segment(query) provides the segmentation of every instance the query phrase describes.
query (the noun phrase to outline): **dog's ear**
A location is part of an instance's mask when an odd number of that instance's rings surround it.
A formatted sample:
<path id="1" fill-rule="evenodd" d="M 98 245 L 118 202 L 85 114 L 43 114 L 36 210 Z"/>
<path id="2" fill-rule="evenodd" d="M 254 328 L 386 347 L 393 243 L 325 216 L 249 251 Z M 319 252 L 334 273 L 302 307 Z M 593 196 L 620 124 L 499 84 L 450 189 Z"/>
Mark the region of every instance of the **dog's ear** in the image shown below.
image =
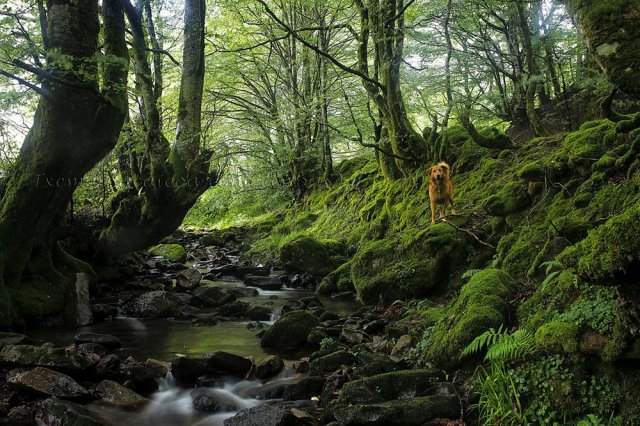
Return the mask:
<path id="1" fill-rule="evenodd" d="M 441 166 L 446 170 L 447 174 L 449 174 L 450 176 L 451 171 L 450 167 L 447 163 L 443 162 L 442 161 Z"/>
<path id="2" fill-rule="evenodd" d="M 425 171 L 428 175 L 432 175 L 431 174 L 433 167 L 428 167 L 430 168 L 425 169 Z"/>

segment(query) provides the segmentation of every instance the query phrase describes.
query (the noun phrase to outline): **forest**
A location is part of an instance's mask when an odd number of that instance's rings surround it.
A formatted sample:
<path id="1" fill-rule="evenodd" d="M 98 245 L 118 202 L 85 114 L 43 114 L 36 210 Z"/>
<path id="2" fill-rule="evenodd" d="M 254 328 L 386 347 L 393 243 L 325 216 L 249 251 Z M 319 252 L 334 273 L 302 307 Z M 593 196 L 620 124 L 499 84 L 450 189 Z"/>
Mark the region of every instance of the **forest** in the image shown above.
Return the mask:
<path id="1" fill-rule="evenodd" d="M 549 425 L 605 426 L 640 425 L 640 237 L 640 0 L 0 0 L 0 425 L 82 426 Z"/>

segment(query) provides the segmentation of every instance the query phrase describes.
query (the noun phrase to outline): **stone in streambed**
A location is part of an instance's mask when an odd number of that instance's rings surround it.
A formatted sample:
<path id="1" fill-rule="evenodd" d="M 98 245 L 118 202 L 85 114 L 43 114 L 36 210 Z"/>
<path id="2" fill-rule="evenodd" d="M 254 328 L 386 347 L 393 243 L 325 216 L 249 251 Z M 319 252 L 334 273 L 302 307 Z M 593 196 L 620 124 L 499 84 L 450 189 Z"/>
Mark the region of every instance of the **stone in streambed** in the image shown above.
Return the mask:
<path id="1" fill-rule="evenodd" d="M 171 372 L 174 378 L 179 382 L 186 384 L 193 383 L 198 377 L 210 374 L 209 361 L 205 359 L 200 359 L 184 357 L 179 357 L 174 360 L 171 365 Z"/>
<path id="2" fill-rule="evenodd" d="M 149 253 L 155 256 L 161 256 L 168 260 L 179 262 L 183 262 L 187 259 L 187 254 L 185 250 L 181 245 L 177 244 L 159 244 L 152 247 L 147 250 Z"/>
<path id="3" fill-rule="evenodd" d="M 202 307 L 218 307 L 232 302 L 236 300 L 236 296 L 224 288 L 209 286 L 203 286 L 196 288 L 193 292 L 193 297 L 191 301 L 191 305 Z"/>
<path id="4" fill-rule="evenodd" d="M 136 409 L 143 405 L 147 404 L 149 400 L 129 389 L 115 382 L 108 380 L 104 380 L 98 384 L 93 392 L 94 396 L 104 403 L 126 409 Z"/>
<path id="5" fill-rule="evenodd" d="M 282 371 L 284 367 L 284 361 L 280 357 L 273 355 L 267 357 L 261 361 L 256 365 L 255 374 L 256 377 L 262 380 L 266 379 L 271 378 L 278 375 Z"/>
<path id="6" fill-rule="evenodd" d="M 193 406 L 197 411 L 212 412 L 226 412 L 235 411 L 237 408 L 232 397 L 230 397 L 228 393 L 219 389 L 203 388 L 197 388 L 191 392 Z"/>
<path id="7" fill-rule="evenodd" d="M 382 374 L 377 375 L 349 382 L 344 385 L 339 401 L 346 404 L 371 403 L 400 399 L 405 399 L 428 393 L 434 383 L 444 381 L 444 375 L 442 371 L 434 369 L 421 369 L 419 370 L 405 370 Z M 370 391 L 375 388 L 375 392 Z"/>
<path id="8" fill-rule="evenodd" d="M 282 281 L 280 277 L 264 276 L 259 276 L 249 275 L 244 278 L 244 284 L 248 286 L 256 287 L 260 288 L 264 290 L 277 290 L 281 289 L 283 285 Z"/>
<path id="9" fill-rule="evenodd" d="M 103 377 L 109 377 L 114 378 L 120 376 L 120 368 L 121 362 L 118 356 L 113 354 L 105 356 L 100 360 L 96 366 L 95 371 L 98 376 Z"/>
<path id="10" fill-rule="evenodd" d="M 307 376 L 298 381 L 297 383 L 288 385 L 284 393 L 284 400 L 309 400 L 313 397 L 321 395 L 325 383 L 324 378 L 317 376 Z"/>
<path id="11" fill-rule="evenodd" d="M 34 413 L 34 419 L 37 424 L 43 426 L 105 426 L 107 423 L 99 418 L 81 405 L 55 398 L 51 398 L 37 404 Z"/>
<path id="12" fill-rule="evenodd" d="M 342 350 L 314 359 L 310 364 L 310 373 L 316 375 L 329 374 L 342 368 L 342 366 L 350 366 L 354 364 L 356 360 L 355 356 L 352 354 L 343 350 Z"/>
<path id="13" fill-rule="evenodd" d="M 218 310 L 218 313 L 220 316 L 234 318 L 243 318 L 247 316 L 247 313 L 251 306 L 248 303 L 236 300 L 230 303 L 222 305 Z"/>
<path id="14" fill-rule="evenodd" d="M 267 330 L 262 338 L 260 343 L 262 347 L 283 348 L 291 348 L 304 346 L 307 342 L 307 339 L 312 330 L 320 324 L 318 318 L 308 311 L 299 310 L 289 312 L 284 315 L 274 323 L 272 327 Z"/>
<path id="15" fill-rule="evenodd" d="M 233 275 L 240 279 L 244 279 L 248 276 L 258 276 L 265 277 L 269 276 L 270 272 L 270 268 L 266 267 L 241 266 L 240 266 L 238 266 L 234 272 Z"/>
<path id="16" fill-rule="evenodd" d="M 48 367 L 68 371 L 77 371 L 84 370 L 94 364 L 92 362 L 77 354 L 68 351 L 64 348 L 58 348 L 40 347 L 28 345 L 6 345 L 0 352 L 0 365 L 14 365 L 30 367 L 39 366 Z"/>
<path id="17" fill-rule="evenodd" d="M 65 399 L 80 399 L 88 396 L 89 392 L 70 377 L 64 374 L 42 367 L 37 367 L 32 370 L 24 372 L 17 373 L 7 379 L 8 383 L 20 389 L 39 394 L 50 396 L 54 396 Z"/>
<path id="18" fill-rule="evenodd" d="M 263 306 L 252 306 L 247 312 L 247 316 L 250 320 L 255 321 L 269 321 L 272 315 L 272 311 L 269 307 Z"/>
<path id="19" fill-rule="evenodd" d="M 90 333 L 79 333 L 74 337 L 74 341 L 77 345 L 85 343 L 94 343 L 99 344 L 108 349 L 117 349 L 123 347 L 122 342 L 117 337 L 110 335 L 106 334 Z"/>
<path id="20" fill-rule="evenodd" d="M 245 378 L 251 370 L 254 365 L 250 359 L 237 355 L 222 351 L 218 351 L 216 352 L 205 354 L 204 358 L 208 360 L 208 367 L 213 371 L 217 371 L 235 376 L 241 378 Z"/>
<path id="21" fill-rule="evenodd" d="M 140 318 L 157 318 L 172 317 L 180 314 L 187 304 L 176 294 L 165 291 L 152 291 L 142 294 L 137 298 L 125 304 L 122 309 L 125 314 Z"/>
<path id="22" fill-rule="evenodd" d="M 292 424 L 297 424 L 298 418 L 293 410 L 300 410 L 304 412 L 312 412 L 316 410 L 317 406 L 311 401 L 285 401 L 281 402 L 269 402 L 247 409 L 241 410 L 234 416 L 224 421 L 224 426 L 278 426 Z"/>
<path id="23" fill-rule="evenodd" d="M 181 271 L 176 275 L 176 287 L 180 289 L 188 290 L 193 288 L 199 285 L 202 279 L 202 275 L 197 269 L 193 268 L 188 268 Z"/>

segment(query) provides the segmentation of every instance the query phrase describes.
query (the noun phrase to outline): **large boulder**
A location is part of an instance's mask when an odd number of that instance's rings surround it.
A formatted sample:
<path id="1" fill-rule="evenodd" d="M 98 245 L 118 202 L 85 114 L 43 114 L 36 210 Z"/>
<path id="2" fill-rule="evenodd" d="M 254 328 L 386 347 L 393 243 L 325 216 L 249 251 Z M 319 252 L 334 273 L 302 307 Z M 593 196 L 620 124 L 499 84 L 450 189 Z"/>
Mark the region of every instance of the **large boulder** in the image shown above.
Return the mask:
<path id="1" fill-rule="evenodd" d="M 202 275 L 198 269 L 192 268 L 188 268 L 177 273 L 176 278 L 176 286 L 181 289 L 189 290 L 195 287 L 199 284 L 202 279 Z"/>
<path id="2" fill-rule="evenodd" d="M 447 368 L 457 363 L 463 350 L 478 336 L 491 328 L 497 329 L 508 322 L 509 305 L 513 297 L 516 286 L 514 280 L 504 271 L 497 269 L 486 269 L 475 274 L 471 279 L 462 289 L 457 299 L 447 311 L 446 315 L 432 329 L 429 336 L 425 358 L 440 367 Z"/>
<path id="3" fill-rule="evenodd" d="M 378 240 L 368 244 L 357 253 L 352 260 L 351 277 L 355 288 L 362 301 L 367 304 L 389 304 L 398 299 L 419 298 L 444 289 L 453 274 L 461 269 L 466 262 L 469 252 L 468 243 L 449 225 L 442 223 L 431 226 L 417 234 L 411 242 L 404 245 L 389 239 Z"/>
<path id="4" fill-rule="evenodd" d="M 351 276 L 351 272 L 352 262 L 346 262 L 333 271 L 321 280 L 316 290 L 317 293 L 323 295 L 330 295 L 348 292 L 353 292 L 355 291 L 353 282 Z"/>
<path id="5" fill-rule="evenodd" d="M 64 348 L 49 348 L 26 345 L 6 345 L 0 352 L 0 365 L 32 367 L 39 366 L 52 368 L 65 371 L 76 371 L 85 370 L 94 364 L 83 357 L 68 351 Z"/>
<path id="6" fill-rule="evenodd" d="M 337 266 L 335 260 L 346 253 L 346 247 L 339 242 L 330 240 L 326 241 L 320 241 L 310 236 L 305 235 L 301 235 L 285 243 L 280 250 L 280 259 L 287 273 L 308 273 L 319 276 L 325 275 L 329 273 Z"/>
<path id="7" fill-rule="evenodd" d="M 282 279 L 277 276 L 259 276 L 249 275 L 244 278 L 244 284 L 248 286 L 257 287 L 264 290 L 278 290 L 282 288 L 283 284 Z"/>
<path id="8" fill-rule="evenodd" d="M 211 286 L 200 286 L 193 291 L 191 303 L 195 306 L 211 308 L 219 307 L 232 302 L 236 300 L 236 296 L 226 288 Z"/>
<path id="9" fill-rule="evenodd" d="M 172 317 L 178 315 L 182 312 L 186 305 L 182 299 L 177 295 L 173 293 L 165 291 L 151 291 L 143 294 L 131 301 L 125 304 L 122 309 L 125 314 L 140 318 L 155 318 Z"/>
<path id="10" fill-rule="evenodd" d="M 398 399 L 407 399 L 426 394 L 433 388 L 434 383 L 440 382 L 445 379 L 444 372 L 436 369 L 423 369 L 419 370 L 405 370 L 386 373 L 364 378 L 346 383 L 343 387 L 339 400 L 340 403 L 348 404 L 365 403 L 373 403 Z"/>
<path id="11" fill-rule="evenodd" d="M 317 405 L 311 401 L 293 401 L 279 402 L 275 401 L 266 403 L 247 409 L 241 410 L 234 416 L 224 421 L 224 426 L 276 426 L 294 424 L 308 424 L 309 418 L 306 418 L 307 422 L 302 422 L 300 416 L 304 416 L 305 412 L 315 412 Z"/>
<path id="12" fill-rule="evenodd" d="M 36 424 L 44 426 L 104 426 L 106 422 L 82 406 L 78 404 L 54 398 L 50 398 L 37 404 L 34 411 L 34 420 Z"/>
<path id="13" fill-rule="evenodd" d="M 64 374 L 42 367 L 37 367 L 32 370 L 17 373 L 9 377 L 7 381 L 12 385 L 24 390 L 37 394 L 49 396 L 53 396 L 65 399 L 81 399 L 88 396 L 89 392 L 72 378 Z"/>
<path id="14" fill-rule="evenodd" d="M 108 380 L 102 380 L 96 387 L 93 393 L 101 402 L 118 407 L 128 409 L 136 409 L 148 403 L 148 399 L 143 397 L 131 390 L 115 382 Z"/>
<path id="15" fill-rule="evenodd" d="M 74 341 L 76 345 L 91 343 L 99 344 L 104 347 L 108 349 L 117 349 L 123 346 L 122 342 L 117 337 L 106 334 L 90 333 L 84 332 L 86 333 L 79 333 L 74 337 Z"/>
<path id="16" fill-rule="evenodd" d="M 319 325 L 319 321 L 317 317 L 308 311 L 300 310 L 288 312 L 274 323 L 272 327 L 267 330 L 262 338 L 260 343 L 262 347 L 279 348 L 290 348 L 304 346 L 307 342 L 308 336 L 315 327 Z"/>
<path id="17" fill-rule="evenodd" d="M 205 354 L 204 358 L 208 360 L 208 365 L 212 370 L 238 377 L 245 378 L 251 370 L 253 366 L 253 362 L 249 359 L 241 356 L 222 351 L 219 351 Z"/>
<path id="18" fill-rule="evenodd" d="M 181 245 L 177 244 L 159 244 L 148 249 L 149 253 L 155 256 L 159 256 L 163 257 L 168 260 L 179 262 L 183 262 L 187 259 L 187 254 L 185 250 Z"/>

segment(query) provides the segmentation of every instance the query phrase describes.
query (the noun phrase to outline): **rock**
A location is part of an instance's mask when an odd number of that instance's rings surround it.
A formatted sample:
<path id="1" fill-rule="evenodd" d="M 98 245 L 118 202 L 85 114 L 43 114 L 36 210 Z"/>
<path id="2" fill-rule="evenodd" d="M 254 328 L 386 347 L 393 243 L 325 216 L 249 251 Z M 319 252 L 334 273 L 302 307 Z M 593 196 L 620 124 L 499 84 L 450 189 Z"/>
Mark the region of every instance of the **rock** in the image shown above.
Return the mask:
<path id="1" fill-rule="evenodd" d="M 255 374 L 256 377 L 262 380 L 268 379 L 278 375 L 282 371 L 284 367 L 284 361 L 280 357 L 273 355 L 267 357 L 261 361 L 256 365 Z"/>
<path id="2" fill-rule="evenodd" d="M 208 369 L 241 378 L 245 378 L 251 370 L 253 366 L 253 363 L 250 359 L 226 352 L 220 351 L 205 354 L 204 358 L 208 360 Z"/>
<path id="3" fill-rule="evenodd" d="M 272 311 L 269 307 L 263 306 L 252 306 L 247 312 L 247 316 L 250 320 L 255 321 L 267 321 L 271 320 L 272 315 Z"/>
<path id="4" fill-rule="evenodd" d="M 202 279 L 202 275 L 197 269 L 193 268 L 189 268 L 179 272 L 176 276 L 176 287 L 187 290 L 191 289 L 195 287 L 199 284 Z"/>
<path id="5" fill-rule="evenodd" d="M 340 406 L 332 413 L 341 425 L 363 425 L 416 426 L 423 425 L 432 420 L 439 419 L 456 419 L 460 417 L 460 405 L 457 396 L 430 395 L 429 396 L 405 400 L 388 401 L 375 404 Z"/>
<path id="6" fill-rule="evenodd" d="M 366 334 L 371 335 L 379 334 L 379 333 L 383 332 L 386 325 L 387 325 L 387 321 L 383 319 L 377 319 L 370 322 L 364 326 L 363 330 Z"/>
<path id="7" fill-rule="evenodd" d="M 42 366 L 67 371 L 79 371 L 84 370 L 93 365 L 94 363 L 77 354 L 68 351 L 64 348 L 59 348 L 39 347 L 28 345 L 6 345 L 0 352 L 0 364 L 9 365 L 16 365 L 28 367 Z"/>
<path id="8" fill-rule="evenodd" d="M 139 393 L 150 393 L 156 391 L 158 388 L 158 379 L 161 377 L 156 370 L 140 364 L 121 364 L 120 369 L 120 381 L 127 387 Z"/>
<path id="9" fill-rule="evenodd" d="M 228 412 L 237 410 L 237 407 L 232 396 L 227 392 L 221 389 L 201 388 L 197 388 L 191 392 L 193 406 L 197 411 L 214 412 Z"/>
<path id="10" fill-rule="evenodd" d="M 316 278 L 310 273 L 304 273 L 300 274 L 295 274 L 291 277 L 289 281 L 288 286 L 292 288 L 314 288 L 317 282 Z"/>
<path id="11" fill-rule="evenodd" d="M 391 352 L 391 358 L 398 361 L 404 358 L 412 347 L 413 347 L 413 343 L 412 339 L 410 335 L 405 334 L 398 339 Z"/>
<path id="12" fill-rule="evenodd" d="M 224 426 L 282 426 L 297 423 L 286 423 L 289 422 L 294 422 L 299 418 L 291 411 L 294 409 L 305 411 L 315 411 L 316 405 L 310 401 L 287 401 L 285 402 L 269 402 L 247 409 L 241 410 L 234 416 L 224 421 Z"/>
<path id="13" fill-rule="evenodd" d="M 340 372 L 334 372 L 325 379 L 325 381 L 320 398 L 320 402 L 322 406 L 326 407 L 331 401 L 337 398 L 339 391 L 342 387 L 348 380 L 348 376 Z"/>
<path id="14" fill-rule="evenodd" d="M 254 297 L 259 295 L 259 291 L 255 288 L 243 286 L 230 286 L 225 288 L 232 294 L 238 298 L 245 297 Z"/>
<path id="15" fill-rule="evenodd" d="M 321 322 L 329 321 L 333 321 L 341 319 L 340 315 L 337 314 L 329 311 L 327 311 L 322 314 L 319 318 Z"/>
<path id="16" fill-rule="evenodd" d="M 89 392 L 70 377 L 64 374 L 42 367 L 37 367 L 29 371 L 17 373 L 7 379 L 8 383 L 25 390 L 39 394 L 50 396 L 54 396 L 65 399 L 80 399 L 88 396 Z"/>
<path id="17" fill-rule="evenodd" d="M 579 346 L 579 352 L 600 355 L 605 347 L 608 343 L 610 339 L 609 337 L 594 331 L 587 331 L 582 334 L 580 339 Z"/>
<path id="18" fill-rule="evenodd" d="M 176 294 L 165 291 L 151 291 L 143 294 L 131 301 L 125 304 L 122 309 L 125 314 L 140 318 L 160 318 L 171 317 L 179 315 L 185 304 Z"/>
<path id="19" fill-rule="evenodd" d="M 270 272 L 270 268 L 266 267 L 238 266 L 234 272 L 233 275 L 240 279 L 244 280 L 248 276 L 260 276 L 265 277 L 269 276 Z"/>
<path id="20" fill-rule="evenodd" d="M 344 343 L 351 346 L 359 344 L 363 342 L 364 338 L 363 334 L 359 331 L 348 327 L 343 327 L 341 331 L 339 340 Z"/>
<path id="21" fill-rule="evenodd" d="M 382 374 L 369 377 L 349 382 L 343 386 L 339 401 L 346 404 L 369 403 L 373 403 L 398 399 L 405 399 L 428 393 L 434 383 L 444 381 L 444 372 L 434 369 L 422 369 L 418 370 L 405 370 Z M 377 390 L 374 392 L 370 391 L 373 389 Z"/>
<path id="22" fill-rule="evenodd" d="M 351 262 L 346 262 L 322 279 L 316 289 L 316 294 L 327 295 L 331 295 L 348 292 L 353 292 L 355 291 L 351 276 Z"/>
<path id="23" fill-rule="evenodd" d="M 209 361 L 205 359 L 199 359 L 184 357 L 179 357 L 171 362 L 171 372 L 174 378 L 178 381 L 185 384 L 193 383 L 198 377 L 206 375 L 210 372 L 209 365 Z"/>
<path id="24" fill-rule="evenodd" d="M 307 342 L 308 335 L 320 322 L 314 315 L 307 311 L 298 310 L 289 312 L 284 315 L 274 323 L 272 327 L 267 330 L 262 338 L 260 343 L 262 347 L 283 348 L 290 348 L 304 346 Z"/>
<path id="25" fill-rule="evenodd" d="M 354 364 L 356 360 L 354 355 L 343 350 L 342 350 L 314 359 L 310 364 L 310 373 L 316 375 L 328 374 L 340 370 L 344 366 L 350 366 Z"/>
<path id="26" fill-rule="evenodd" d="M 264 290 L 277 290 L 281 289 L 283 285 L 280 277 L 264 276 L 259 276 L 249 275 L 244 278 L 244 284 L 248 286 L 258 287 Z"/>
<path id="27" fill-rule="evenodd" d="M 89 359 L 95 360 L 96 362 L 100 360 L 105 354 L 106 356 L 107 351 L 105 347 L 99 344 L 95 343 L 83 343 L 76 346 L 77 353 Z"/>
<path id="28" fill-rule="evenodd" d="M 204 246 L 216 246 L 220 247 L 224 245 L 225 241 L 223 237 L 219 235 L 213 234 L 208 234 L 206 235 L 201 237 L 199 241 L 200 244 Z"/>
<path id="29" fill-rule="evenodd" d="M 23 345 L 31 343 L 30 339 L 24 334 L 10 333 L 0 332 L 0 349 L 7 345 Z"/>
<path id="30" fill-rule="evenodd" d="M 123 347 L 122 342 L 117 337 L 110 335 L 106 334 L 90 333 L 79 333 L 74 337 L 74 341 L 76 344 L 91 343 L 95 343 L 99 344 L 108 349 L 117 349 Z"/>
<path id="31" fill-rule="evenodd" d="M 287 386 L 284 395 L 284 400 L 309 400 L 313 397 L 321 395 L 325 383 L 324 378 L 316 376 L 307 376 L 298 381 L 297 383 Z"/>
<path id="32" fill-rule="evenodd" d="M 93 392 L 94 396 L 102 402 L 122 408 L 129 409 L 136 409 L 148 403 L 148 399 L 117 383 L 109 380 L 104 380 L 98 384 Z"/>
<path id="33" fill-rule="evenodd" d="M 177 244 L 159 244 L 148 249 L 149 253 L 155 256 L 161 256 L 168 260 L 179 262 L 183 262 L 187 259 L 187 254 L 185 250 L 181 245 Z"/>
<path id="34" fill-rule="evenodd" d="M 326 244 L 310 236 L 301 235 L 285 243 L 281 248 L 279 257 L 287 273 L 291 274 L 308 272 L 312 275 L 325 275 L 334 270 L 330 252 Z"/>
<path id="35" fill-rule="evenodd" d="M 236 300 L 230 303 L 223 305 L 219 308 L 218 313 L 221 316 L 226 317 L 241 318 L 246 317 L 249 307 L 248 303 Z"/>
<path id="36" fill-rule="evenodd" d="M 90 291 L 89 293 L 90 277 L 85 273 L 76 273 L 76 281 L 75 285 L 77 302 L 76 309 L 76 324 L 79 326 L 84 326 L 93 323 L 93 314 L 90 303 Z"/>
<path id="37" fill-rule="evenodd" d="M 101 321 L 110 318 L 115 318 L 118 314 L 118 309 L 116 306 L 112 306 L 107 304 L 93 304 L 92 307 L 93 316 L 95 321 Z"/>
<path id="38" fill-rule="evenodd" d="M 205 307 L 218 307 L 236 300 L 236 297 L 226 289 L 218 287 L 208 286 L 200 286 L 193 291 L 193 297 L 191 302 L 194 306 Z"/>
<path id="39" fill-rule="evenodd" d="M 96 374 L 102 377 L 110 377 L 114 378 L 120 376 L 120 366 L 121 362 L 118 356 L 113 354 L 111 355 L 107 355 L 100 360 L 96 366 Z"/>
<path id="40" fill-rule="evenodd" d="M 214 277 L 219 276 L 228 276 L 235 275 L 235 273 L 237 269 L 237 265 L 230 264 L 226 264 L 218 267 L 212 268 L 206 276 L 205 274 L 205 279 L 209 279 L 210 278 L 206 278 L 208 276 Z"/>
<path id="41" fill-rule="evenodd" d="M 36 405 L 34 412 L 34 419 L 36 423 L 41 426 L 104 426 L 108 424 L 99 418 L 88 410 L 82 406 L 68 401 L 64 401 L 56 398 L 50 398 Z"/>
<path id="42" fill-rule="evenodd" d="M 25 405 L 21 405 L 13 408 L 9 411 L 6 417 L 6 424 L 0 418 L 0 424 L 5 424 L 13 426 L 19 426 L 21 425 L 28 426 L 33 424 L 32 417 L 33 407 Z"/>
<path id="43" fill-rule="evenodd" d="M 160 377 L 166 377 L 169 372 L 170 372 L 171 368 L 171 363 L 151 358 L 149 358 L 144 362 L 144 366 L 154 371 Z"/>

